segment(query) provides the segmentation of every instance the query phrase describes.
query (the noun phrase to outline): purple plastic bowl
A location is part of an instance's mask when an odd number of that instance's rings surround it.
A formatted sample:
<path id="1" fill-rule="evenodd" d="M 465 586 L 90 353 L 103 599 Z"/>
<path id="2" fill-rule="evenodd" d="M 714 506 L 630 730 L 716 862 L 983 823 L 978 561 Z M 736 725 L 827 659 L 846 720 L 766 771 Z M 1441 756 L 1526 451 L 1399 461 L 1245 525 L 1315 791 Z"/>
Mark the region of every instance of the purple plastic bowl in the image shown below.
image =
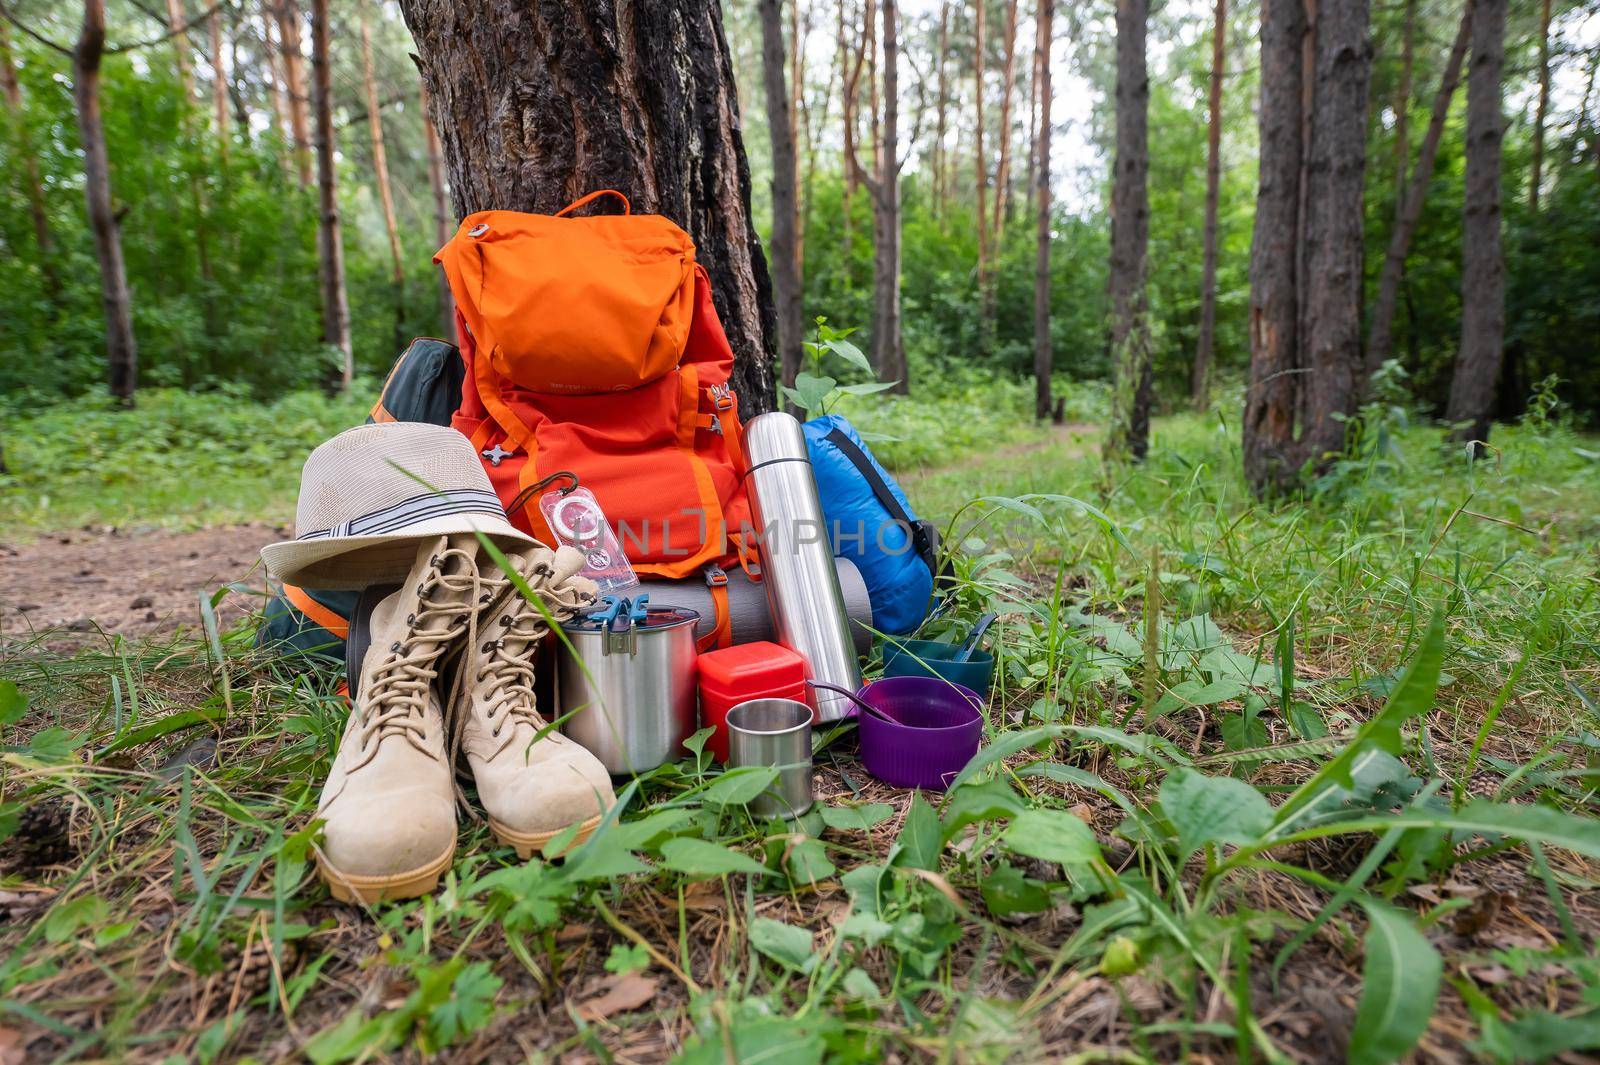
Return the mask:
<path id="1" fill-rule="evenodd" d="M 982 698 L 970 689 L 939 678 L 904 676 L 876 680 L 864 686 L 857 695 L 898 722 L 893 724 L 865 711 L 856 710 L 863 763 L 872 775 L 893 786 L 942 790 L 978 751 L 983 727 Z"/>

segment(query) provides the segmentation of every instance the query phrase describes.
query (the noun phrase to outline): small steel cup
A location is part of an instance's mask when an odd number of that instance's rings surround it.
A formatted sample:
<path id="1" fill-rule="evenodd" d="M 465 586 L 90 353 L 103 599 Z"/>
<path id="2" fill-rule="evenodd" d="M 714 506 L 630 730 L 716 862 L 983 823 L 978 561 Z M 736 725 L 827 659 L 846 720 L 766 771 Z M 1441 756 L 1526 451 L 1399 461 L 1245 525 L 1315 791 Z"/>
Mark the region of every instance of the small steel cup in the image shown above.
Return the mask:
<path id="1" fill-rule="evenodd" d="M 804 815 L 813 805 L 811 746 L 812 708 L 795 700 L 767 698 L 743 702 L 729 710 L 726 719 L 729 738 L 729 766 L 734 767 L 750 766 L 779 767 L 779 775 L 773 786 L 749 803 L 749 809 L 758 816 L 792 818 Z"/>

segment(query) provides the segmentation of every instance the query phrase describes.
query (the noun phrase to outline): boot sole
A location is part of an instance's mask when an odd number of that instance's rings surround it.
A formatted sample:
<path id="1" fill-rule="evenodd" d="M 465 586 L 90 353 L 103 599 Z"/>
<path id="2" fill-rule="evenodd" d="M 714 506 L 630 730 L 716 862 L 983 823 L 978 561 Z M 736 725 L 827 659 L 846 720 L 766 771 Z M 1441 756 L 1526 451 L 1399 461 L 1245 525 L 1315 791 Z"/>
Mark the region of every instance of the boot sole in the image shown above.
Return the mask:
<path id="1" fill-rule="evenodd" d="M 522 833 L 512 830 L 489 816 L 487 821 L 493 835 L 499 843 L 513 847 L 520 860 L 528 860 L 534 851 L 540 849 L 551 840 L 568 830 L 571 826 L 563 826 L 558 829 L 544 832 Z M 562 853 L 551 857 L 561 857 L 588 839 L 600 824 L 603 815 L 598 814 L 579 824 L 577 832 L 572 841 Z"/>
<path id="2" fill-rule="evenodd" d="M 452 864 L 455 849 L 454 842 L 438 859 L 412 870 L 384 876 L 361 876 L 342 873 L 328 864 L 319 853 L 317 859 L 319 875 L 335 899 L 344 902 L 359 902 L 366 905 L 421 896 L 435 890 L 442 875 Z"/>

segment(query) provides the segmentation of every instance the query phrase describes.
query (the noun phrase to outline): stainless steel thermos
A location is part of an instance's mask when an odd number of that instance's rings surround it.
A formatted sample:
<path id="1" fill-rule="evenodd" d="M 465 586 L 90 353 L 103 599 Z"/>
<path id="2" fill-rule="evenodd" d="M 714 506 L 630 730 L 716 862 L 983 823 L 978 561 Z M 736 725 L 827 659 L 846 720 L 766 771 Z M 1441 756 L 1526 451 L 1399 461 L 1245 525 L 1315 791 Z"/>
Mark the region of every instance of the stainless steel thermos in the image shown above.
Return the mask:
<path id="1" fill-rule="evenodd" d="M 855 691 L 861 686 L 861 676 L 833 555 L 831 536 L 825 522 L 800 422 L 787 413 L 777 412 L 760 415 L 745 424 L 744 444 L 749 466 L 746 485 L 760 534 L 763 575 L 777 642 L 800 654 L 807 661 L 808 677 Z M 841 696 L 814 690 L 811 695 L 820 720 L 829 722 L 847 716 L 852 705 Z"/>
<path id="2" fill-rule="evenodd" d="M 564 622 L 562 628 L 573 649 L 558 647 L 558 714 L 565 718 L 561 731 L 597 756 L 613 775 L 645 771 L 684 756 L 683 742 L 695 732 L 697 700 L 695 626 L 700 616 L 691 609 L 651 607 L 647 595 L 631 600 L 605 596 L 603 608 Z"/>

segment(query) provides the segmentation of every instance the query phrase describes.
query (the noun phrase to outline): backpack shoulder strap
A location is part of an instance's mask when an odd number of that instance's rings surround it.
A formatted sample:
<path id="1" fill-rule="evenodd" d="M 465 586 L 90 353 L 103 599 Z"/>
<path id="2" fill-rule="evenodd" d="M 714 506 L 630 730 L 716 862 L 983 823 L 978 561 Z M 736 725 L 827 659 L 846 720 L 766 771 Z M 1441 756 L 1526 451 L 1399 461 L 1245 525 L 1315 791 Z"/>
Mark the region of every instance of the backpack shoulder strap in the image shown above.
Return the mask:
<path id="1" fill-rule="evenodd" d="M 907 529 L 914 549 L 938 581 L 943 576 L 939 563 L 939 539 L 936 527 L 929 522 L 912 518 L 886 482 L 872 459 L 848 434 L 835 426 L 823 439 L 834 445 L 857 469 L 869 486 L 880 503 L 893 519 Z"/>

